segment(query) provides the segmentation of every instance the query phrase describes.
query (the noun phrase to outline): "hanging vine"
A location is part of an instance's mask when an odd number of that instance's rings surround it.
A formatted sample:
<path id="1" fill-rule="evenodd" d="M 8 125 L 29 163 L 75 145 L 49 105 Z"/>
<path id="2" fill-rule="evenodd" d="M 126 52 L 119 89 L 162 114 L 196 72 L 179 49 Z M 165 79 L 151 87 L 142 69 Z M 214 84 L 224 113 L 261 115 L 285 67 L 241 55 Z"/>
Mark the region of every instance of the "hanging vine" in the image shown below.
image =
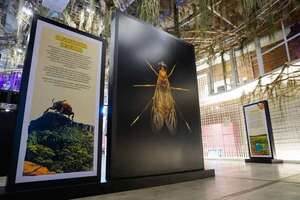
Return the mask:
<path id="1" fill-rule="evenodd" d="M 280 72 L 268 74 L 259 78 L 257 85 L 253 91 L 247 94 L 241 96 L 241 104 L 247 104 L 255 101 L 268 99 L 271 102 L 278 105 L 281 109 L 283 100 L 293 97 L 300 93 L 300 65 L 295 65 L 285 64 L 280 71 Z M 264 84 L 265 77 L 270 77 L 271 81 Z"/>
<path id="2" fill-rule="evenodd" d="M 111 20 L 113 9 L 114 8 L 111 8 L 107 10 L 104 17 L 104 25 L 103 36 L 106 38 L 110 37 L 111 30 L 110 26 L 111 28 Z"/>
<path id="3" fill-rule="evenodd" d="M 196 18 L 196 26 L 203 29 L 208 29 L 210 24 L 211 24 L 213 17 L 210 7 L 211 9 L 214 5 L 215 1 L 213 0 L 194 0 L 195 5 L 198 7 L 199 16 L 197 17 Z"/>
<path id="4" fill-rule="evenodd" d="M 142 20 L 152 24 L 155 26 L 157 26 L 159 25 L 160 7 L 160 0 L 143 0 L 141 4 L 139 10 L 139 18 L 142 19 Z"/>
<path id="5" fill-rule="evenodd" d="M 280 1 L 274 0 L 204 0 L 193 0 L 195 7 L 195 29 L 203 31 L 214 31 L 223 29 L 232 34 L 233 35 L 216 35 L 208 34 L 204 36 L 198 33 L 195 37 L 202 38 L 212 38 L 213 41 L 228 41 L 226 45 L 226 49 L 235 48 L 239 47 L 243 49 L 243 45 L 253 41 L 254 38 L 267 34 L 272 37 L 276 31 L 276 27 L 280 19 L 285 19 L 289 14 L 291 10 L 288 8 L 299 6 L 300 0 L 284 0 Z M 201 52 L 208 53 L 210 45 L 203 45 L 201 48 Z M 223 50 L 216 45 L 215 52 L 220 52 Z M 233 16 L 239 16 L 236 18 L 230 18 Z M 236 6 L 233 10 L 232 6 Z"/>

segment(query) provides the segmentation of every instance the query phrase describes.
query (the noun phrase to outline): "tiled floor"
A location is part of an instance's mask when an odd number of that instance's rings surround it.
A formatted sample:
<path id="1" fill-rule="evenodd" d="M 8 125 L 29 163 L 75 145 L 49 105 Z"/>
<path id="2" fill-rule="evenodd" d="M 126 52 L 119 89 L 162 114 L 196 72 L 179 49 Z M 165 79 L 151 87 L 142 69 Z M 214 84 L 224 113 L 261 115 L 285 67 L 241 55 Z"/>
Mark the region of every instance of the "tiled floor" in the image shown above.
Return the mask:
<path id="1" fill-rule="evenodd" d="M 0 177 L 0 187 L 3 186 L 7 185 L 6 184 L 6 177 Z"/>
<path id="2" fill-rule="evenodd" d="M 216 177 L 194 181 L 156 187 L 143 189 L 111 194 L 84 198 L 81 200 L 167 200 L 300 200 L 300 164 L 246 164 L 242 161 L 206 161 L 206 168 L 214 168 L 216 171 Z"/>

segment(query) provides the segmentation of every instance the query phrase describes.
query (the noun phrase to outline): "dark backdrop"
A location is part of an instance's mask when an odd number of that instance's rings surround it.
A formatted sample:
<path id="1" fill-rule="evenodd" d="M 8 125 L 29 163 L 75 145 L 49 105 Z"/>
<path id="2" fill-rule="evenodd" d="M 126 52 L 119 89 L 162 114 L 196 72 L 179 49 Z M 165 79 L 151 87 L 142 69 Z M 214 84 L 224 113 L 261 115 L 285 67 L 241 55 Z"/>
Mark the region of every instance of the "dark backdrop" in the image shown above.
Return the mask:
<path id="1" fill-rule="evenodd" d="M 8 172 L 8 167 L 10 159 L 11 151 L 12 135 L 13 136 L 16 120 L 17 113 L 18 112 L 14 111 L 7 112 L 0 110 L 0 176 L 7 176 Z"/>
<path id="2" fill-rule="evenodd" d="M 110 103 L 108 132 L 109 144 L 108 173 L 109 179 L 114 179 L 155 175 L 187 171 L 203 169 L 203 158 L 200 123 L 200 115 L 198 98 L 197 81 L 194 51 L 193 46 L 149 25 L 117 12 L 112 25 L 112 63 L 110 83 L 111 92 L 109 101 Z M 152 131 L 151 124 L 151 113 L 152 103 L 150 106 L 135 125 L 131 128 L 130 124 L 144 108 L 154 94 L 155 88 L 134 88 L 133 84 L 156 84 L 157 77 L 146 64 L 146 59 L 158 70 L 157 64 L 162 61 L 168 66 L 169 72 L 176 63 L 176 67 L 172 75 L 169 79 L 171 86 L 175 87 L 188 88 L 190 92 L 174 91 L 172 92 L 178 108 L 177 113 L 178 126 L 176 135 L 172 135 L 165 127 L 161 132 L 156 133 Z M 185 119 L 191 127 L 192 132 L 189 132 L 185 124 Z"/>

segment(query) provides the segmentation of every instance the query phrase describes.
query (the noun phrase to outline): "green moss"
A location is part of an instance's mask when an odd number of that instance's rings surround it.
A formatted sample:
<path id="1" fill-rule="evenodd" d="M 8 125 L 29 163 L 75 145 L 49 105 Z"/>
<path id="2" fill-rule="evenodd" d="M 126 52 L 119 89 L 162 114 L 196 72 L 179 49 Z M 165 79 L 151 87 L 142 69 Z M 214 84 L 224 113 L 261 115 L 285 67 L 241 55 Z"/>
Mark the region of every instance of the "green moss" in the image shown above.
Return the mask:
<path id="1" fill-rule="evenodd" d="M 48 168 L 51 171 L 58 173 L 77 172 L 82 171 L 86 171 L 91 170 L 93 162 L 93 133 L 79 129 L 81 128 L 65 126 L 51 131 L 47 130 L 41 131 L 35 131 L 29 134 L 27 150 L 26 155 L 26 160 L 27 160 Z"/>

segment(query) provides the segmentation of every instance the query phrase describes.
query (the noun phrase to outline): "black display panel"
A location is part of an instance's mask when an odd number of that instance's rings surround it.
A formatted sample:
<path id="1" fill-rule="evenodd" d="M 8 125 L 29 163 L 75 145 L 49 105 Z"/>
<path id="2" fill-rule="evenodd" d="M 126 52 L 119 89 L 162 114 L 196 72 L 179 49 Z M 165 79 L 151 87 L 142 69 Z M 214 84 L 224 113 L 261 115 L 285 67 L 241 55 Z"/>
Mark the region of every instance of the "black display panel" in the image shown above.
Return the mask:
<path id="1" fill-rule="evenodd" d="M 1 107 L 0 109 L 0 119 L 1 123 L 0 130 L 0 176 L 7 176 L 9 167 L 8 165 L 11 154 L 11 150 L 10 145 L 12 141 L 12 134 L 16 124 L 16 118 L 17 112 L 15 111 L 9 111 L 1 110 Z"/>
<path id="2" fill-rule="evenodd" d="M 110 84 L 108 139 L 108 179 L 112 180 L 116 179 L 157 175 L 204 169 L 200 122 L 200 117 L 195 60 L 194 50 L 193 46 L 165 32 L 119 12 L 116 12 L 112 24 Z"/>

